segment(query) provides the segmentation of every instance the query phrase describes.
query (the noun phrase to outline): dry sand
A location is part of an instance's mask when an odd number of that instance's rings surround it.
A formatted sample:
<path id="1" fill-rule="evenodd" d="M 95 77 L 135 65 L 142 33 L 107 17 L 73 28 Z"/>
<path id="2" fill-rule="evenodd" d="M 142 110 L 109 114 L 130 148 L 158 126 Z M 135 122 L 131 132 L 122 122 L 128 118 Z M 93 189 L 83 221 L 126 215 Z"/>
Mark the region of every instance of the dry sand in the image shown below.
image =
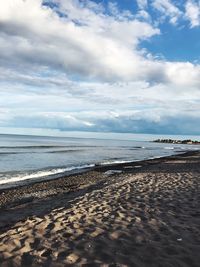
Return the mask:
<path id="1" fill-rule="evenodd" d="M 83 174 L 15 189 L 0 191 L 0 266 L 50 266 L 54 267 L 61 266 L 122 266 L 185 267 L 200 266 L 200 152 L 137 163 L 142 168 L 136 168 L 134 164 L 119 165 L 123 173 L 110 175 L 105 175 L 105 169 L 97 169 L 91 172 Z"/>

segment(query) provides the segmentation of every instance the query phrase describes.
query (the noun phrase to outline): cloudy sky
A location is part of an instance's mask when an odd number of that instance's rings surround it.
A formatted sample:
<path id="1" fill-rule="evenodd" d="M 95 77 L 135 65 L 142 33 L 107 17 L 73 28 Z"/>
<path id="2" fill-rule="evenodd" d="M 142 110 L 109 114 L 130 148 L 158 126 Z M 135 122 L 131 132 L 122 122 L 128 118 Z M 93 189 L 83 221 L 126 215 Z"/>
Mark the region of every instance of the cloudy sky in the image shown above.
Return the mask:
<path id="1" fill-rule="evenodd" d="M 62 131 L 108 132 L 131 133 L 186 134 L 200 135 L 200 0 L 120 0 L 116 1 L 98 0 L 0 0 L 0 129 L 28 128 L 56 129 Z"/>

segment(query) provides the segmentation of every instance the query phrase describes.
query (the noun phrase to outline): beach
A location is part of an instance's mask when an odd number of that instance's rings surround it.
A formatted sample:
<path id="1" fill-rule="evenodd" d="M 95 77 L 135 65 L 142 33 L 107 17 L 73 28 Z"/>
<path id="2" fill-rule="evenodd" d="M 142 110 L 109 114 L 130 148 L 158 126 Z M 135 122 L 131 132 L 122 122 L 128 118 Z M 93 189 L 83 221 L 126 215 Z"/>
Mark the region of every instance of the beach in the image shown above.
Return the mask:
<path id="1" fill-rule="evenodd" d="M 118 164 L 105 166 L 96 166 L 91 170 L 86 172 L 52 180 L 25 185 L 20 187 L 0 190 L 0 267 L 15 266 L 49 266 L 53 267 L 66 266 L 134 266 L 138 267 L 149 266 L 172 267 L 199 266 L 200 256 L 200 152 L 196 151 L 172 156 L 131 163 Z"/>

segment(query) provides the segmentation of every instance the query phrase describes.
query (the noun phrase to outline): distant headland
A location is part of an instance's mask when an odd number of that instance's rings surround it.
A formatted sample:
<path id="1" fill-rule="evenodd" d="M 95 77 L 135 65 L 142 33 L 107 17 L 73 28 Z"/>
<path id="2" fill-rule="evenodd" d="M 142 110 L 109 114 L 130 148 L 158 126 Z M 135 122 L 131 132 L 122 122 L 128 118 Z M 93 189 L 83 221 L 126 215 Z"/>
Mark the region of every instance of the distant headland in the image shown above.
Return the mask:
<path id="1" fill-rule="evenodd" d="M 154 140 L 153 142 L 160 143 L 165 143 L 180 144 L 189 144 L 200 145 L 200 142 L 198 141 L 194 141 L 189 139 L 185 140 L 181 140 L 165 139 L 156 139 L 158 140 Z"/>

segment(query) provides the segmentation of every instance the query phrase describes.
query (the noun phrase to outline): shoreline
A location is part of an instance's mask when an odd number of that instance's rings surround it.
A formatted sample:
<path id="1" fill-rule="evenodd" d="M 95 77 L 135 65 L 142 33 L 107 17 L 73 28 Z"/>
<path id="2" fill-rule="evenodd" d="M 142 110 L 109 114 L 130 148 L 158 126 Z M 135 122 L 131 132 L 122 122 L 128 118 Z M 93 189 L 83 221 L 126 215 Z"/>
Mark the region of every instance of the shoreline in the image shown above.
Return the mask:
<path id="1" fill-rule="evenodd" d="M 183 157 L 192 156 L 200 152 L 200 151 L 189 151 L 176 154 L 168 156 L 152 158 L 150 159 L 134 161 L 129 162 L 112 164 L 100 165 L 96 165 L 92 167 L 76 171 L 69 172 L 65 175 L 55 178 L 48 177 L 44 180 L 40 178 L 26 181 L 26 180 L 16 184 L 6 184 L 5 187 L 0 188 L 0 210 L 6 207 L 10 207 L 19 205 L 29 203 L 38 199 L 46 198 L 51 197 L 55 195 L 64 193 L 66 194 L 78 191 L 82 188 L 92 185 L 107 179 L 112 176 L 122 174 L 131 173 L 135 174 L 140 172 L 147 167 L 155 164 L 159 164 L 167 160 L 172 160 L 178 157 Z"/>
<path id="2" fill-rule="evenodd" d="M 97 165 L 87 170 L 82 170 L 76 173 L 73 173 L 53 179 L 48 179 L 43 181 L 39 179 L 38 181 L 30 181 L 30 183 L 23 183 L 19 185 L 12 187 L 4 188 L 0 188 L 0 211 L 6 210 L 15 207 L 23 205 L 29 205 L 34 202 L 39 202 L 43 200 L 53 198 L 58 195 L 69 195 L 69 197 L 74 194 L 76 195 L 80 191 L 86 188 L 92 188 L 97 185 L 106 181 L 112 180 L 112 176 L 117 177 L 121 175 L 129 174 L 129 173 L 134 175 L 143 172 L 147 171 L 152 166 L 161 164 L 167 160 L 172 161 L 178 158 L 183 158 L 198 155 L 200 152 L 199 150 L 197 151 L 189 151 L 169 156 L 161 157 L 139 161 L 106 165 Z M 1 220 L 1 214 L 0 217 L 0 230 L 2 225 Z M 108 173 L 113 170 L 113 173 Z"/>
<path id="3" fill-rule="evenodd" d="M 95 166 L 88 167 L 84 167 L 79 169 L 78 167 L 73 170 L 65 171 L 63 173 L 53 174 L 46 176 L 39 177 L 35 178 L 31 178 L 25 179 L 20 181 L 20 180 L 12 182 L 8 182 L 1 184 L 0 185 L 0 193 L 3 191 L 7 190 L 21 187 L 26 186 L 30 186 L 36 183 L 47 182 L 53 180 L 60 179 L 75 175 L 82 174 L 92 171 L 100 170 L 101 169 L 103 170 L 108 168 L 108 169 L 112 168 L 117 169 L 130 164 L 132 165 L 137 164 L 144 163 L 147 161 L 149 161 L 164 158 L 168 158 L 168 157 L 181 155 L 187 153 L 199 151 L 200 150 L 184 150 L 186 151 L 182 151 L 175 153 L 177 154 L 173 154 L 166 156 L 162 156 L 154 157 L 142 160 L 126 161 L 125 161 L 121 163 L 101 164 L 87 164 L 89 165 L 93 165 Z M 38 171 L 42 171 L 43 169 L 42 170 L 38 170 Z"/>
<path id="4" fill-rule="evenodd" d="M 66 177 L 11 189 L 0 191 L 0 243 L 0 261 L 3 266 L 52 266 L 99 266 L 111 264 L 118 264 L 118 266 L 134 266 L 138 267 L 157 266 L 165 267 L 172 266 L 189 266 L 197 267 L 200 260 L 199 252 L 200 244 L 200 214 L 199 210 L 200 200 L 200 151 L 190 151 L 186 153 L 132 163 L 120 164 L 109 166 L 96 166 L 94 170 Z M 109 170 L 119 171 L 112 173 L 108 173 Z"/>

